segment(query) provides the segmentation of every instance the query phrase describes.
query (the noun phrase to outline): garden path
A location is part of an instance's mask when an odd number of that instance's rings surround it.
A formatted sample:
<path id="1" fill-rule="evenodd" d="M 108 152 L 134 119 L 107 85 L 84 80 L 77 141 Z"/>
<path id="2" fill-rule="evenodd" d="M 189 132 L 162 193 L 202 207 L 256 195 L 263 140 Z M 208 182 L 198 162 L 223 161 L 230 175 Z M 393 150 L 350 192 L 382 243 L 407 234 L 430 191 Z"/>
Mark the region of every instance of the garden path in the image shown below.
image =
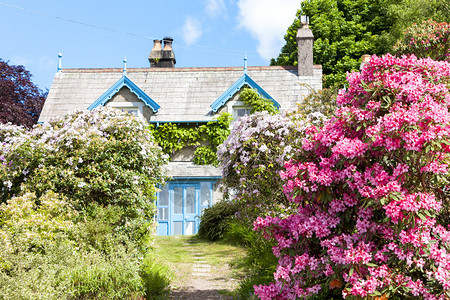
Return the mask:
<path id="1" fill-rule="evenodd" d="M 223 300 L 234 299 L 230 294 L 238 286 L 238 273 L 230 268 L 228 263 L 239 256 L 244 254 L 243 250 L 237 247 L 221 243 L 213 243 L 200 240 L 195 237 L 173 237 L 157 237 L 155 248 L 160 253 L 164 251 L 165 258 L 174 273 L 174 277 L 172 281 L 172 291 L 169 299 L 203 300 L 203 299 Z"/>

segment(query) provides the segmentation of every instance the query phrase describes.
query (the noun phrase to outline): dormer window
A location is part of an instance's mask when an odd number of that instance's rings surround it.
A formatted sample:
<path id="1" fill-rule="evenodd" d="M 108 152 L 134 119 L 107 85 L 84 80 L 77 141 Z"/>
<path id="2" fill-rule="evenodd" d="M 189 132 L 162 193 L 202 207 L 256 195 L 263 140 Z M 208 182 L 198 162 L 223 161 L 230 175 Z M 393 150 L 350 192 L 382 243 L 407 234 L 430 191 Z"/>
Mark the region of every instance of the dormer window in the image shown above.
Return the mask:
<path id="1" fill-rule="evenodd" d="M 120 109 L 124 112 L 127 112 L 134 116 L 139 116 L 139 112 L 137 107 L 128 107 L 126 108 L 122 108 Z"/>
<path id="2" fill-rule="evenodd" d="M 114 107 L 124 112 L 127 112 L 137 117 L 144 118 L 143 112 L 143 108 L 144 104 L 141 102 L 108 102 L 105 106 Z"/>
<path id="3" fill-rule="evenodd" d="M 234 111 L 234 118 L 236 119 L 243 116 L 248 115 L 250 115 L 251 109 L 252 108 L 240 107 L 233 107 Z"/>

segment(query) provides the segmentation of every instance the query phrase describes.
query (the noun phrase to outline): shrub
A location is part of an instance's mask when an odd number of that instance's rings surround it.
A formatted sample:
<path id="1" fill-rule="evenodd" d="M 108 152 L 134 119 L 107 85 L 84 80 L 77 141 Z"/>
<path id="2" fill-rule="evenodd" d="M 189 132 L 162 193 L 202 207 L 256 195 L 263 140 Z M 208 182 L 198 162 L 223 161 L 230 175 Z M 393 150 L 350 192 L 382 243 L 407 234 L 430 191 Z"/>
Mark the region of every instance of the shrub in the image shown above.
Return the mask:
<path id="1" fill-rule="evenodd" d="M 110 217 L 116 210 L 96 208 L 96 216 L 85 222 L 73 222 L 80 217 L 67 202 L 65 198 L 52 192 L 48 192 L 39 198 L 31 194 L 13 198 L 0 206 L 0 299 L 139 299 L 144 292 L 143 281 L 141 277 L 141 254 L 133 243 L 114 232 L 111 220 L 118 220 L 117 216 Z"/>
<path id="2" fill-rule="evenodd" d="M 164 263 L 164 262 L 157 258 L 150 252 L 145 258 L 142 269 L 141 278 L 142 276 L 145 292 L 146 298 L 147 300 L 154 299 L 167 299 L 170 292 L 169 287 L 171 281 L 173 276 L 171 271 Z"/>
<path id="3" fill-rule="evenodd" d="M 201 220 L 199 229 L 198 234 L 199 237 L 213 241 L 218 240 L 224 238 L 228 228 L 228 224 L 231 218 L 236 214 L 237 210 L 237 206 L 229 201 L 223 200 L 216 203 L 210 207 L 206 208 L 203 212 L 200 219 Z"/>
<path id="4" fill-rule="evenodd" d="M 336 100 L 339 90 L 340 89 L 338 85 L 334 85 L 327 88 L 317 91 L 309 87 L 310 93 L 303 100 L 302 102 L 297 104 L 297 108 L 293 117 L 297 118 L 306 119 L 311 119 L 311 121 L 314 121 L 316 115 L 322 119 L 331 118 L 334 114 L 337 107 Z"/>
<path id="5" fill-rule="evenodd" d="M 294 145 L 299 141 L 301 128 L 285 115 L 270 115 L 264 112 L 239 118 L 235 123 L 230 135 L 224 143 L 219 147 L 218 156 L 223 175 L 223 186 L 225 197 L 230 198 L 239 205 L 240 217 L 251 222 L 261 213 L 278 210 L 289 204 L 286 197 L 282 191 L 282 182 L 277 174 L 282 168 L 283 161 L 293 154 Z"/>
<path id="6" fill-rule="evenodd" d="M 15 195 L 28 191 L 35 193 L 37 197 L 50 190 L 67 197 L 77 211 L 86 211 L 93 202 L 103 206 L 113 205 L 121 208 L 123 212 L 121 219 L 117 224 L 118 228 L 131 234 L 149 234 L 151 229 L 147 220 L 152 220 L 155 209 L 154 205 L 156 186 L 164 183 L 165 175 L 163 168 L 166 159 L 157 145 L 145 123 L 130 115 L 115 109 L 105 108 L 93 111 L 77 112 L 48 122 L 14 139 L 10 139 L 0 147 L 0 159 L 4 162 L 0 167 L 0 198 L 3 202 Z"/>
<path id="7" fill-rule="evenodd" d="M 147 240 L 154 227 L 153 217 L 155 186 L 164 183 L 165 176 L 162 165 L 166 159 L 143 123 L 129 115 L 113 109 L 106 109 L 90 112 L 78 112 L 52 121 L 27 132 L 9 125 L 0 125 L 0 196 L 2 200 L 0 206 L 0 299 L 142 299 L 151 276 L 158 272 L 151 269 L 142 271 L 142 254 L 148 245 Z"/>
<path id="8" fill-rule="evenodd" d="M 319 127 L 312 126 L 305 130 L 306 135 L 294 158 L 287 162 L 281 176 L 285 181 L 284 190 L 290 201 L 300 204 L 298 212 L 290 216 L 258 218 L 254 226 L 266 236 L 277 240 L 273 251 L 279 260 L 273 283 L 267 286 L 255 286 L 255 293 L 262 299 L 283 299 L 304 298 L 315 294 L 322 299 L 339 292 L 344 298 L 355 299 L 379 298 L 402 299 L 410 298 L 445 299 L 450 295 L 450 255 L 448 246 L 450 235 L 448 230 L 449 186 L 448 168 L 450 149 L 450 63 L 417 58 L 413 56 L 398 58 L 388 55 L 382 57 L 373 56 L 360 73 L 353 73 L 348 76 L 349 88 L 338 95 L 336 116 Z"/>
<path id="9" fill-rule="evenodd" d="M 268 284 L 273 280 L 273 273 L 275 272 L 278 260 L 272 252 L 272 246 L 276 245 L 272 241 L 264 239 L 260 233 L 254 231 L 242 222 L 236 219 L 232 219 L 229 223 L 226 235 L 226 240 L 229 242 L 240 245 L 245 247 L 246 251 L 246 256 L 232 263 L 240 267 L 247 269 L 249 273 L 243 280 L 241 280 L 238 287 L 234 293 L 237 299 L 253 299 L 253 285 Z"/>
<path id="10" fill-rule="evenodd" d="M 440 61 L 446 61 L 450 62 L 450 23 L 439 23 L 430 19 L 422 22 L 421 24 L 414 24 L 405 31 L 402 36 L 397 42 L 393 49 L 397 55 L 408 55 L 413 54 L 419 58 L 431 58 Z"/>

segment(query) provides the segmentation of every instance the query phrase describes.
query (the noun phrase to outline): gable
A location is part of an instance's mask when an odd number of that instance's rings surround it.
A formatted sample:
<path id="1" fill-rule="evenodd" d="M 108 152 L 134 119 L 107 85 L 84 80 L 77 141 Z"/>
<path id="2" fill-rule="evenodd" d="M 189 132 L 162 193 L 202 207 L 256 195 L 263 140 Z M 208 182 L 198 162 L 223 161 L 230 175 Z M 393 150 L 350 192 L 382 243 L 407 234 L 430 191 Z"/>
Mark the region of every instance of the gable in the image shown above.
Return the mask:
<path id="1" fill-rule="evenodd" d="M 276 101 L 249 76 L 245 73 L 231 86 L 218 98 L 213 102 L 210 106 L 213 112 L 217 112 L 221 107 L 237 93 L 240 91 L 243 86 L 247 86 L 251 88 L 256 90 L 261 97 L 271 100 L 274 105 L 280 110 L 280 104 Z"/>
<path id="2" fill-rule="evenodd" d="M 124 75 L 102 95 L 94 102 L 87 108 L 90 110 L 100 106 L 104 106 L 109 101 L 116 95 L 120 92 L 123 87 L 127 87 L 133 94 L 155 113 L 157 112 L 160 106 L 144 92 L 125 75 Z"/>

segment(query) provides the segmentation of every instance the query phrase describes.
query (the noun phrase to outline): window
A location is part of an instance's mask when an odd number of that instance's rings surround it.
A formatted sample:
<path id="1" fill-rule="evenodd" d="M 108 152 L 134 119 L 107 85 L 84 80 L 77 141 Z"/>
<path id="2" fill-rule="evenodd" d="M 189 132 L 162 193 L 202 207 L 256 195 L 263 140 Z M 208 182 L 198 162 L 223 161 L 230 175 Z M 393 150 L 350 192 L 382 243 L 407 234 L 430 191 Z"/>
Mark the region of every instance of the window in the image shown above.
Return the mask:
<path id="1" fill-rule="evenodd" d="M 127 112 L 134 116 L 143 118 L 143 105 L 145 105 L 141 102 L 109 102 L 108 101 L 107 106 L 112 107 L 119 109 L 124 112 Z"/>
<path id="2" fill-rule="evenodd" d="M 250 115 L 251 109 L 250 107 L 240 106 L 233 106 L 233 117 L 235 120 L 239 118 L 240 117 L 247 115 Z"/>
<path id="3" fill-rule="evenodd" d="M 136 107 L 131 107 L 129 108 L 124 108 L 120 109 L 124 112 L 127 112 L 131 114 L 132 115 L 137 117 L 139 115 L 138 108 Z"/>

